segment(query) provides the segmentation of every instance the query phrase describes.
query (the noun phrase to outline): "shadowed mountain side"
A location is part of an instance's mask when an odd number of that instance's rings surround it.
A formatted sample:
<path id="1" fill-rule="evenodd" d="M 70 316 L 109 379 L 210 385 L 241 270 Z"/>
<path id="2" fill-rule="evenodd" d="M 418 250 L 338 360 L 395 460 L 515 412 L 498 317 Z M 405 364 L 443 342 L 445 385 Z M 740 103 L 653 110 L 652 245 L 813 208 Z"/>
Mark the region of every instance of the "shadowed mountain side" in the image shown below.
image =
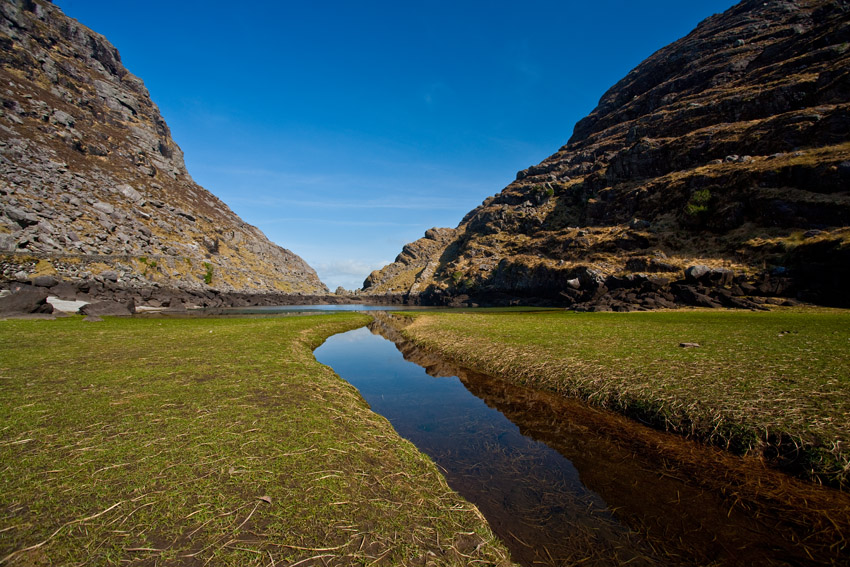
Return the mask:
<path id="1" fill-rule="evenodd" d="M 370 277 L 363 291 L 377 293 L 405 288 L 408 300 L 442 304 L 537 302 L 572 305 L 579 309 L 624 310 L 693 305 L 755 308 L 763 303 L 801 300 L 849 306 L 845 291 L 850 269 L 850 5 L 846 1 L 747 1 L 704 21 L 686 37 L 656 52 L 605 93 L 596 109 L 578 123 L 568 143 L 539 164 L 519 172 L 515 181 L 462 218 L 452 241 L 433 248 L 433 256 L 418 262 L 437 266 L 433 273 L 417 277 L 415 290 L 407 280 L 397 277 L 399 260 Z"/>

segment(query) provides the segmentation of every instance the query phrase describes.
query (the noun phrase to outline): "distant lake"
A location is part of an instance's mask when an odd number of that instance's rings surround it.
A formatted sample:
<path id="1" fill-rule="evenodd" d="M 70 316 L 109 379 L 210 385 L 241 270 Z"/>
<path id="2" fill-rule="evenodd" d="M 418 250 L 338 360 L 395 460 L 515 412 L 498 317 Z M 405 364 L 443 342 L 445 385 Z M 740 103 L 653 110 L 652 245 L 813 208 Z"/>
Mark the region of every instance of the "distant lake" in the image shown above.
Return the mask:
<path id="1" fill-rule="evenodd" d="M 273 314 L 349 312 L 354 311 L 397 311 L 450 309 L 446 307 L 414 306 L 359 303 L 351 304 L 311 304 L 268 306 L 254 306 L 204 309 L 211 314 L 232 315 Z"/>
<path id="2" fill-rule="evenodd" d="M 364 311 L 431 311 L 435 310 L 470 311 L 509 311 L 513 312 L 524 311 L 563 310 L 560 308 L 536 307 L 510 307 L 480 308 L 436 306 L 396 305 L 361 303 L 353 303 L 351 304 L 313 304 L 266 306 L 255 306 L 220 308 L 210 308 L 203 311 L 213 314 L 225 314 L 238 315 L 288 313 L 308 313 Z"/>

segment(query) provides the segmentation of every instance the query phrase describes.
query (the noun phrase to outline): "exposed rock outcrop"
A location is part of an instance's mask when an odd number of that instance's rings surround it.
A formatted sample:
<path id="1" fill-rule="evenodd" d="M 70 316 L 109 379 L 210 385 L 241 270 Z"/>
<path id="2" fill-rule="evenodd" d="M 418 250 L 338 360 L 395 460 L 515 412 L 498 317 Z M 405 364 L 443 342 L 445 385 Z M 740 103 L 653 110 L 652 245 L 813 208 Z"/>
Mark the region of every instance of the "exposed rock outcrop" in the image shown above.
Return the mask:
<path id="1" fill-rule="evenodd" d="M 453 240 L 456 230 L 448 228 L 432 228 L 426 231 L 424 237 L 406 245 L 393 262 L 380 270 L 373 271 L 365 280 L 362 288 L 365 293 L 371 295 L 383 295 L 406 294 L 416 296 L 424 289 L 423 285 L 431 281 L 435 271 L 439 266 L 439 260 L 446 247 Z"/>
<path id="2" fill-rule="evenodd" d="M 5 281 L 45 276 L 120 289 L 171 288 L 203 295 L 206 291 L 250 293 L 328 293 L 314 271 L 299 256 L 270 242 L 257 228 L 245 223 L 221 201 L 194 182 L 186 170 L 182 154 L 142 81 L 124 69 L 117 50 L 103 37 L 71 19 L 46 0 L 8 0 L 0 3 L 0 256 Z"/>
<path id="3" fill-rule="evenodd" d="M 686 37 L 656 52 L 605 93 L 594 111 L 578 123 L 569 142 L 549 158 L 518 173 L 516 180 L 463 218 L 453 239 L 431 257 L 438 265 L 432 277 L 418 279 L 421 300 L 437 303 L 539 301 L 602 309 L 652 308 L 679 305 L 750 306 L 762 296 L 779 296 L 836 305 L 850 305 L 846 290 L 850 275 L 850 3 L 844 0 L 746 0 L 722 14 L 708 18 Z M 723 276 L 695 277 L 703 269 Z M 395 273 L 398 262 L 380 272 Z M 401 287 L 385 280 L 384 286 Z"/>

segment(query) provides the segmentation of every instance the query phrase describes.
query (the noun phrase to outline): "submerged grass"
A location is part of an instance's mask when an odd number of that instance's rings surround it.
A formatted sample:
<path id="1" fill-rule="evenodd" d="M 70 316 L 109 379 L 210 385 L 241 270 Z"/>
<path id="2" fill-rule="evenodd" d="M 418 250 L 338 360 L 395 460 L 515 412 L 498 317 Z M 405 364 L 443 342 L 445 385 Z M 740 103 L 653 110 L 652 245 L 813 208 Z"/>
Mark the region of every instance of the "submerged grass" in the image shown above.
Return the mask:
<path id="1" fill-rule="evenodd" d="M 305 317 L 249 319 L 109 319 L 93 325 L 76 317 L 51 321 L 0 321 L 0 563 L 15 565 L 78 564 L 213 565 L 426 565 L 507 564 L 507 552 L 495 539 L 477 510 L 449 489 L 433 463 L 397 435 L 387 421 L 371 412 L 356 390 L 314 359 L 311 351 L 330 335 L 360 326 L 370 319 L 357 313 Z"/>
<path id="2" fill-rule="evenodd" d="M 404 332 L 407 339 L 467 367 L 521 383 L 575 397 L 630 415 L 655 426 L 728 448 L 735 453 L 759 454 L 781 469 L 847 490 L 850 480 L 850 312 L 818 310 L 755 313 L 730 311 L 693 311 L 626 313 L 539 312 L 535 313 L 405 313 L 414 319 Z M 681 348 L 679 343 L 699 343 L 698 348 Z"/>

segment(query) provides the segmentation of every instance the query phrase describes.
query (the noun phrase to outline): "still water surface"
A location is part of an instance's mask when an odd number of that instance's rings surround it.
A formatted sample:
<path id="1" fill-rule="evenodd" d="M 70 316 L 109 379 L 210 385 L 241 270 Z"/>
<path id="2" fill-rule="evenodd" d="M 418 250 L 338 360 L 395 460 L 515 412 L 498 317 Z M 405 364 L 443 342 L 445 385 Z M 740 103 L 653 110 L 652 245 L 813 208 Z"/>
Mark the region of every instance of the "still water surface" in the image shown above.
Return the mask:
<path id="1" fill-rule="evenodd" d="M 451 485 L 479 507 L 496 531 L 506 531 L 509 540 L 530 542 L 534 547 L 512 550 L 513 555 L 536 557 L 535 548 L 545 558 L 578 535 L 583 540 L 580 550 L 588 544 L 623 547 L 634 535 L 616 521 L 600 496 L 582 485 L 578 472 L 569 460 L 544 444 L 524 436 L 516 425 L 468 391 L 457 377 L 431 377 L 422 366 L 405 360 L 394 344 L 365 328 L 332 337 L 314 352 L 317 360 L 329 366 L 358 389 L 374 411 L 386 417 L 400 434 L 434 459 L 444 471 Z M 543 548 L 538 540 L 543 527 L 548 534 L 550 551 Z M 516 522 L 516 510 L 524 510 L 533 517 Z M 632 551 L 620 554 L 623 561 L 636 557 Z M 604 532 L 587 541 L 587 533 Z M 582 530 L 577 534 L 574 527 L 580 521 Z M 538 491 L 541 484 L 546 486 L 545 492 Z"/>
<path id="2" fill-rule="evenodd" d="M 728 499 L 665 472 L 663 463 L 642 460 L 640 447 L 613 441 L 602 434 L 588 410 L 577 402 L 519 387 L 493 378 L 446 365 L 442 360 L 400 343 L 400 347 L 378 334 L 397 335 L 379 323 L 331 337 L 315 351 L 316 360 L 329 366 L 358 389 L 374 411 L 386 417 L 399 433 L 438 463 L 452 488 L 479 507 L 496 533 L 510 549 L 514 560 L 524 565 L 790 565 L 833 564 L 808 557 L 782 530 L 749 511 L 729 507 Z"/>
<path id="3" fill-rule="evenodd" d="M 260 306 L 217 308 L 211 308 L 207 311 L 213 312 L 218 315 L 239 315 L 262 314 L 266 315 L 299 313 L 310 314 L 330 313 L 348 311 L 413 311 L 447 309 L 443 307 L 418 306 L 410 305 L 398 305 L 355 303 L 348 304 L 312 304 L 290 305 Z"/>

